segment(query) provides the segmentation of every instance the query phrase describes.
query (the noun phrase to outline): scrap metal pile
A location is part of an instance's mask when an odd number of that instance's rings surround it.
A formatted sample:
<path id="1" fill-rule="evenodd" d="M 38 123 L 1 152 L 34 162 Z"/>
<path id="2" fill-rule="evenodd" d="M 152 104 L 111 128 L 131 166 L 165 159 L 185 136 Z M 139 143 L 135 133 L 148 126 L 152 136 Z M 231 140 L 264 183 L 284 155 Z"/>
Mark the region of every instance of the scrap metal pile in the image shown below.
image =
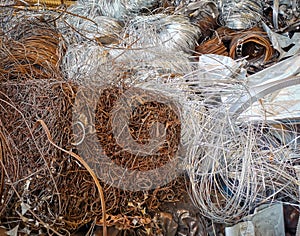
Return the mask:
<path id="1" fill-rule="evenodd" d="M 0 0 L 0 137 L 1 185 L 0 222 L 9 235 L 70 235 L 85 227 L 91 236 L 96 226 L 102 235 L 215 235 L 235 230 L 229 226 L 257 219 L 251 216 L 263 206 L 276 206 L 280 203 L 285 205 L 285 232 L 295 234 L 296 228 L 290 226 L 290 211 L 297 215 L 300 202 L 298 172 L 299 162 L 300 74 L 300 1 L 207 0 L 189 1 L 128 0 L 28 1 Z"/>

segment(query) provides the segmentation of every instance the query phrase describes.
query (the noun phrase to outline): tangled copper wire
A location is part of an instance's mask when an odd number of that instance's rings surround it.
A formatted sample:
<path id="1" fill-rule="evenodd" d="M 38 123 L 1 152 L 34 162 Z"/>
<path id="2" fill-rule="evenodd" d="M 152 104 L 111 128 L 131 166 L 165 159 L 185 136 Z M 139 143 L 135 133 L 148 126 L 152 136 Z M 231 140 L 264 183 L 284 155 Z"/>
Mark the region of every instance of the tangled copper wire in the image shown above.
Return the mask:
<path id="1" fill-rule="evenodd" d="M 12 153 L 11 146 L 9 141 L 7 138 L 5 130 L 3 127 L 2 122 L 0 125 L 0 151 L 1 173 L 0 194 L 2 201 L 1 199 L 0 210 L 0 215 L 2 215 L 6 214 L 7 210 L 7 206 L 9 203 L 13 194 L 13 192 L 11 189 L 11 184 L 18 179 L 18 165 L 17 160 L 14 160 Z"/>
<path id="2" fill-rule="evenodd" d="M 261 29 L 255 26 L 254 28 L 240 32 L 237 34 L 233 33 L 231 42 L 230 47 L 229 56 L 235 59 L 242 57 L 248 56 L 247 60 L 259 60 L 263 58 L 263 61 L 266 62 L 270 60 L 274 54 L 274 51 L 266 33 Z"/>
<path id="3" fill-rule="evenodd" d="M 217 37 L 215 37 L 213 38 L 208 40 L 201 44 L 197 46 L 196 46 L 195 50 L 197 53 L 198 54 L 215 54 L 219 55 L 228 56 L 228 52 L 227 49 L 222 41 L 222 40 Z"/>
<path id="4" fill-rule="evenodd" d="M 132 171 L 145 171 L 157 168 L 163 165 L 171 159 L 175 158 L 179 143 L 181 123 L 176 113 L 170 106 L 156 102 L 143 102 L 143 97 L 135 98 L 133 102 L 130 106 L 135 108 L 129 115 L 129 123 L 128 127 L 135 142 L 142 144 L 149 143 L 151 128 L 158 120 L 166 126 L 166 142 L 152 155 L 145 156 L 130 152 L 118 143 L 112 127 L 114 109 L 119 110 L 119 115 L 125 107 L 120 106 L 117 101 L 130 89 L 125 87 L 112 86 L 102 89 L 81 88 L 80 92 L 83 99 L 76 100 L 73 110 L 75 114 L 75 124 L 80 122 L 84 130 L 84 140 L 82 143 L 82 137 L 77 137 L 75 132 L 74 142 L 80 154 L 100 177 L 104 191 L 106 207 L 107 225 L 123 229 L 137 228 L 141 227 L 155 232 L 156 228 L 152 221 L 161 204 L 168 202 L 175 202 L 180 200 L 186 192 L 184 177 L 179 177 L 167 184 L 151 190 L 132 191 L 116 187 L 112 184 L 105 182 L 105 180 L 110 180 L 113 184 L 117 183 L 120 179 L 113 179 L 117 176 L 114 173 L 103 171 L 111 168 L 112 163 Z M 159 176 L 152 176 L 152 179 L 143 179 L 135 180 L 149 186 L 154 185 Z M 130 185 L 131 179 L 122 178 L 123 185 Z M 101 213 L 99 210 L 97 223 L 101 225 Z M 102 156 L 109 156 L 108 160 Z M 90 110 L 86 113 L 82 111 Z M 95 114 L 91 113 L 95 109 Z M 169 173 L 162 173 L 166 175 Z"/>
<path id="5" fill-rule="evenodd" d="M 116 107 L 116 102 L 123 92 L 118 88 L 105 89 L 99 98 L 99 102 L 97 107 L 96 120 L 96 127 L 98 139 L 106 154 L 119 165 L 124 166 L 132 170 L 137 170 L 144 171 L 162 166 L 172 159 L 176 154 L 180 140 L 180 129 L 181 125 L 178 115 L 170 107 L 156 101 L 150 102 L 144 102 L 141 96 L 141 101 L 136 104 L 136 108 L 130 116 L 129 121 L 130 136 L 140 144 L 145 144 L 149 143 L 151 128 L 154 125 L 155 121 L 158 121 L 166 126 L 166 141 L 164 145 L 160 147 L 155 154 L 144 156 L 136 154 L 133 154 L 127 151 L 117 143 L 112 131 L 112 122 L 111 115 L 113 109 L 119 109 L 118 113 L 126 114 L 127 107 Z M 128 136 L 125 136 L 123 140 L 128 143 Z"/>
<path id="6" fill-rule="evenodd" d="M 0 80 L 23 79 L 48 79 L 53 78 L 60 79 L 61 75 L 59 68 L 59 63 L 63 53 L 63 51 L 60 45 L 60 39 L 61 37 L 57 30 L 52 26 L 46 22 L 30 20 L 26 20 L 19 23 L 4 36 L 0 38 Z"/>
<path id="7" fill-rule="evenodd" d="M 228 56 L 234 59 L 238 59 L 244 57 L 249 61 L 254 62 L 259 61 L 266 62 L 274 58 L 276 54 L 268 37 L 266 33 L 260 28 L 256 27 L 249 29 L 236 31 L 225 27 L 219 27 L 211 38 L 205 41 L 201 44 L 197 46 L 195 50 L 196 54 L 209 54 L 209 53 L 221 55 Z"/>
<path id="8" fill-rule="evenodd" d="M 37 230 L 43 227 L 51 228 L 54 232 L 61 229 L 62 227 L 66 230 L 74 228 L 84 223 L 89 216 L 89 211 L 84 212 L 85 217 L 79 216 L 80 222 L 75 223 L 76 216 L 76 211 L 67 207 L 70 201 L 73 201 L 76 195 L 81 193 L 78 185 L 71 185 L 70 173 L 75 165 L 75 170 L 85 172 L 69 156 L 64 154 L 50 144 L 46 135 L 37 122 L 39 119 L 43 120 L 49 127 L 55 143 L 65 149 L 71 149 L 68 143 L 70 132 L 70 108 L 74 91 L 72 85 L 60 82 L 56 80 L 28 80 L 21 83 L 14 81 L 2 82 L 0 90 L 1 116 L 1 127 L 5 132 L 5 140 L 9 141 L 11 154 L 8 161 L 3 162 L 4 168 L 11 179 L 11 183 L 7 181 L 4 183 L 10 187 L 14 194 L 6 210 L 6 213 L 2 215 L 2 222 L 10 225 L 11 222 L 30 225 L 32 230 Z M 65 197 L 68 192 L 67 186 L 71 187 L 73 194 L 74 198 Z M 13 167 L 8 163 L 15 163 L 17 168 L 17 172 L 12 169 Z M 92 187 L 88 190 L 92 194 Z M 80 183 L 79 179 L 76 180 Z"/>
<path id="9" fill-rule="evenodd" d="M 76 85 L 55 79 L 61 75 L 54 75 L 52 79 L 42 76 L 38 77 L 38 70 L 31 74 L 23 67 L 17 72 L 5 70 L 5 80 L 1 81 L 0 95 L 1 113 L 2 146 L 10 145 L 10 149 L 3 147 L 2 195 L 7 196 L 2 209 L 1 222 L 11 228 L 18 224 L 21 229 L 28 229 L 31 233 L 44 232 L 51 234 L 66 234 L 77 229 L 81 226 L 94 221 L 101 225 L 103 225 L 101 203 L 95 184 L 88 171 L 71 156 L 53 146 L 37 120 L 43 120 L 48 127 L 54 143 L 65 150 L 77 150 L 73 145 L 72 126 L 72 108 L 77 90 Z M 151 223 L 156 211 L 163 202 L 177 201 L 183 197 L 182 193 L 186 193 L 184 179 L 178 178 L 166 186 L 150 191 L 131 192 L 118 189 L 102 182 L 105 197 L 107 224 L 117 226 L 125 229 L 143 226 L 155 231 L 155 226 Z M 150 125 L 155 116 L 159 114 L 158 118 L 169 125 L 166 135 L 168 142 L 160 150 L 160 155 L 131 163 L 135 169 L 141 169 L 154 168 L 158 165 L 162 165 L 174 156 L 179 142 L 180 134 L 180 122 L 175 113 L 169 108 L 155 102 L 147 104 L 146 109 L 140 106 L 131 117 L 133 134 L 136 139 L 145 138 L 139 142 L 147 142 L 149 127 L 138 125 L 149 108 L 154 113 L 148 117 Z M 103 105 L 108 112 L 113 108 L 112 94 L 120 94 L 121 90 L 115 89 L 105 91 L 109 96 L 100 98 L 97 130 L 105 135 L 109 126 L 103 112 Z M 117 163 L 123 164 L 127 161 L 131 161 L 131 155 L 119 155 L 112 152 L 112 158 Z M 107 148 L 110 144 L 100 138 L 100 143 Z M 30 32 L 25 35 L 21 35 L 20 38 L 30 38 Z M 37 56 L 42 47 L 33 49 Z M 48 63 L 44 66 L 47 70 L 52 65 Z M 11 153 L 8 158 L 4 157 L 7 153 Z M 5 177 L 10 177 L 9 182 Z M 141 136 L 137 135 L 140 130 Z M 28 63 L 33 63 L 29 59 Z M 8 191 L 12 196 L 8 196 Z"/>

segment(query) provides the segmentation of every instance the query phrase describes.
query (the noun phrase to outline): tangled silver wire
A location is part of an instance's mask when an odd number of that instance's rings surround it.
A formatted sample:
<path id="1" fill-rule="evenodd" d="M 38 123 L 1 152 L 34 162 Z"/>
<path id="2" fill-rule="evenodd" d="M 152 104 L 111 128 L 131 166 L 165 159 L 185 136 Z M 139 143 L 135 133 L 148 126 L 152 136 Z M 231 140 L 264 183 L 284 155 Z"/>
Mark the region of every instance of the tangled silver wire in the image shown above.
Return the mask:
<path id="1" fill-rule="evenodd" d="M 134 16 L 142 12 L 142 11 L 146 11 L 151 12 L 151 9 L 156 6 L 160 2 L 156 0 L 103 0 L 105 1 L 97 0 L 90 0 L 86 1 L 84 0 L 80 0 L 78 4 L 84 4 L 88 3 L 94 5 L 98 5 L 101 10 L 102 15 L 115 18 L 119 20 L 125 20 Z"/>
<path id="2" fill-rule="evenodd" d="M 178 15 L 172 15 L 156 14 L 149 16 L 138 16 L 131 20 L 128 25 L 125 32 L 128 36 L 128 43 L 132 43 L 134 47 L 141 47 L 145 48 L 154 47 L 164 48 L 170 51 L 183 51 L 189 53 L 193 50 L 201 33 L 199 28 L 189 22 L 188 18 Z"/>
<path id="3" fill-rule="evenodd" d="M 262 1 L 244 0 L 240 1 L 230 0 L 220 0 L 219 3 L 221 11 L 221 15 L 225 25 L 230 28 L 235 29 L 244 29 L 252 27 L 258 23 L 261 19 L 263 14 L 263 8 Z"/>
<path id="4" fill-rule="evenodd" d="M 268 123 L 261 121 L 257 122 L 245 119 L 241 120 L 229 113 L 230 101 L 230 94 L 236 94 L 237 99 L 241 95 L 247 93 L 247 87 L 246 82 L 238 78 L 234 80 L 234 74 L 230 74 L 231 80 L 218 74 L 213 77 L 205 78 L 205 73 L 201 72 L 188 78 L 190 84 L 197 85 L 196 89 L 201 96 L 198 111 L 199 122 L 197 126 L 198 131 L 194 140 L 194 145 L 197 150 L 193 153 L 199 155 L 188 155 L 187 168 L 191 185 L 190 193 L 194 203 L 199 209 L 201 213 L 215 222 L 226 223 L 234 223 L 240 220 L 245 216 L 253 212 L 256 207 L 264 203 L 284 202 L 288 199 L 299 202 L 298 187 L 299 183 L 295 174 L 294 165 L 298 155 L 296 154 L 297 146 L 295 142 L 296 132 L 292 130 L 284 131 L 279 123 Z"/>
<path id="5" fill-rule="evenodd" d="M 234 123 L 229 126 L 231 121 L 224 119 L 224 114 L 218 114 L 212 113 L 210 116 L 205 114 L 201 132 L 199 132 L 198 142 L 201 153 L 200 157 L 193 156 L 189 161 L 192 167 L 189 171 L 191 183 L 191 190 L 193 201 L 198 207 L 202 214 L 217 222 L 233 223 L 252 212 L 254 208 L 263 203 L 270 203 L 278 201 L 283 201 L 287 196 L 298 202 L 297 179 L 294 174 L 292 151 L 287 148 L 280 145 L 275 137 L 270 133 L 264 133 L 267 128 L 248 125 L 241 127 Z"/>

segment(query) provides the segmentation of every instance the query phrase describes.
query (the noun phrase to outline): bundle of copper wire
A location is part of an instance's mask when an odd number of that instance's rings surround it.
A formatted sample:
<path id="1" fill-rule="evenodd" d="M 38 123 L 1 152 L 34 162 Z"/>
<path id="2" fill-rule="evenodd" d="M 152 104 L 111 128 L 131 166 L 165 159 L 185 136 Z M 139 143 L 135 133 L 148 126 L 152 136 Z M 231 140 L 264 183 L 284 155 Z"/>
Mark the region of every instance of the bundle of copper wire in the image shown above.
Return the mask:
<path id="1" fill-rule="evenodd" d="M 181 124 L 175 108 L 159 102 L 145 102 L 144 98 L 148 95 L 134 96 L 129 106 L 136 108 L 132 111 L 128 110 L 126 106 L 122 106 L 120 100 L 130 89 L 122 86 L 111 86 L 102 89 L 82 88 L 79 96 L 83 99 L 76 99 L 74 110 L 74 121 L 84 133 L 77 132 L 83 136 L 77 136 L 75 131 L 76 138 L 74 144 L 80 154 L 97 174 L 103 186 L 106 206 L 107 224 L 123 229 L 137 228 L 141 227 L 154 232 L 156 227 L 152 220 L 161 204 L 168 202 L 175 202 L 183 198 L 186 191 L 184 178 L 180 176 L 163 185 L 157 183 L 163 178 L 173 173 L 159 173 L 163 176 L 154 175 L 147 179 L 143 179 L 143 173 L 160 167 L 173 159 L 177 158 L 177 154 L 181 132 Z M 151 133 L 157 121 L 166 126 L 165 141 L 151 154 L 145 155 L 151 142 Z M 114 130 L 114 125 L 118 124 L 122 125 L 123 121 L 115 121 L 121 117 L 129 117 L 129 123 L 127 127 L 121 126 L 122 130 L 128 130 L 129 134 L 122 137 L 123 133 L 117 136 Z M 141 151 L 128 149 L 128 143 L 133 141 L 138 146 L 145 145 L 145 150 Z M 102 225 L 101 214 L 99 210 L 97 224 Z M 140 190 L 131 187 L 139 184 Z M 94 117 L 89 113 L 95 109 Z M 113 116 L 116 109 L 118 116 Z M 133 178 L 136 173 L 139 178 Z M 124 145 L 118 141 L 123 140 Z M 125 173 L 130 171 L 132 175 Z"/>
<path id="2" fill-rule="evenodd" d="M 195 49 L 196 53 L 195 55 L 208 54 L 215 54 L 219 55 L 228 56 L 228 52 L 227 49 L 221 39 L 220 39 L 216 37 L 213 38 L 208 40 L 197 46 L 196 47 Z"/>
<path id="3" fill-rule="evenodd" d="M 247 57 L 247 60 L 251 61 L 255 61 L 262 60 L 265 62 L 269 61 L 273 57 L 275 52 L 269 39 L 267 35 L 261 28 L 255 27 L 232 35 L 232 38 L 230 46 L 229 56 L 235 59 L 242 57 Z"/>
<path id="4" fill-rule="evenodd" d="M 130 116 L 128 127 L 130 131 L 130 135 L 125 134 L 122 138 L 123 142 L 130 142 L 130 136 L 138 143 L 143 144 L 149 144 L 151 130 L 156 121 L 163 124 L 167 127 L 166 132 L 166 143 L 158 148 L 156 153 L 145 156 L 131 153 L 127 151 L 117 143 L 116 139 L 113 135 L 112 128 L 112 120 L 111 118 L 113 109 L 118 109 L 118 117 L 125 116 L 129 112 L 126 107 L 116 103 L 120 96 L 125 92 L 118 88 L 111 88 L 103 91 L 99 99 L 96 116 L 96 127 L 98 139 L 106 154 L 115 162 L 119 165 L 124 166 L 132 170 L 146 171 L 153 168 L 157 168 L 165 164 L 173 158 L 176 154 L 180 140 L 181 132 L 181 126 L 180 119 L 174 110 L 170 107 L 162 103 L 158 102 L 159 98 L 152 102 L 144 102 L 142 94 L 140 103 L 136 98 L 136 108 Z"/>
<path id="5" fill-rule="evenodd" d="M 20 22 L 5 36 L 1 37 L 0 63 L 0 80 L 23 79 L 48 79 L 52 78 L 61 79 L 61 74 L 59 68 L 59 63 L 63 53 L 60 43 L 61 37 L 57 30 L 51 25 L 45 22 L 38 20 L 31 21 L 26 20 L 22 22 Z"/>
<path id="6" fill-rule="evenodd" d="M 66 207 L 73 198 L 66 197 L 65 193 L 71 193 L 75 196 L 81 194 L 80 186 L 71 184 L 72 180 L 69 173 L 72 170 L 76 172 L 84 171 L 71 157 L 53 146 L 39 124 L 37 120 L 43 120 L 49 128 L 54 143 L 63 148 L 69 151 L 70 147 L 69 143 L 71 128 L 70 123 L 71 117 L 70 108 L 74 94 L 74 89 L 72 85 L 57 81 L 58 80 L 28 80 L 21 83 L 14 81 L 2 82 L 0 90 L 1 104 L 1 129 L 5 130 L 2 136 L 9 141 L 11 154 L 8 161 L 3 162 L 3 169 L 8 173 L 11 180 L 4 181 L 4 185 L 10 188 L 14 195 L 10 200 L 5 212 L 1 217 L 2 222 L 12 227 L 16 224 L 20 224 L 20 228 L 24 227 L 24 223 L 34 234 L 34 230 L 44 229 L 48 227 L 49 232 L 74 229 L 83 224 L 88 220 L 91 215 L 88 210 L 84 212 L 85 217 L 76 222 L 78 212 Z M 15 166 L 9 163 L 15 163 Z M 91 192 L 92 187 L 88 190 Z M 17 167 L 17 171 L 13 169 Z"/>
<path id="7" fill-rule="evenodd" d="M 215 35 L 210 39 L 197 46 L 195 50 L 197 54 L 206 54 L 211 53 L 221 55 L 228 56 L 234 59 L 245 58 L 250 62 L 266 62 L 270 60 L 276 56 L 275 51 L 267 35 L 261 28 L 255 27 L 250 29 L 237 31 L 230 29 L 226 27 L 221 27 L 216 30 Z"/>
<path id="8" fill-rule="evenodd" d="M 6 215 L 7 211 L 7 206 L 9 205 L 12 195 L 13 197 L 12 185 L 18 178 L 18 168 L 19 170 L 18 161 L 13 156 L 11 148 L 12 147 L 11 142 L 12 141 L 8 140 L 6 131 L 2 124 L 1 120 L 0 123 L 0 164 L 1 162 L 0 170 L 1 168 L 0 177 L 0 194 L 1 198 L 0 209 L 0 216 Z"/>
<path id="9" fill-rule="evenodd" d="M 201 41 L 206 40 L 212 36 L 214 32 L 219 26 L 216 18 L 215 18 L 211 16 L 208 16 L 198 21 L 198 25 L 201 31 L 201 33 L 200 43 L 202 43 Z"/>

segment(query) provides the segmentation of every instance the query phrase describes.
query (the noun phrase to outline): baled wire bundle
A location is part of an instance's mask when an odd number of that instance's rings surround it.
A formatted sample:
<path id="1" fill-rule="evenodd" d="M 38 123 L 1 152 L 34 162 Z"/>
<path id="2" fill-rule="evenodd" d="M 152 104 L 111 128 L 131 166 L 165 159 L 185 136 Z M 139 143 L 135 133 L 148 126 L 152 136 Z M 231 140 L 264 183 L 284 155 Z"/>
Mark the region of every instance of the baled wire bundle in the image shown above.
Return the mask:
<path id="1" fill-rule="evenodd" d="M 59 19 L 58 23 L 58 27 L 62 33 L 64 37 L 66 42 L 69 44 L 79 43 L 85 41 L 95 41 L 99 42 L 103 44 L 108 44 L 119 41 L 119 34 L 122 29 L 121 23 L 117 19 L 105 16 L 102 15 L 102 11 L 99 5 L 89 2 L 82 3 L 78 2 L 68 8 L 65 14 Z"/>
<path id="2" fill-rule="evenodd" d="M 0 80 L 23 79 L 42 79 L 55 78 L 60 79 L 59 64 L 63 51 L 60 45 L 60 34 L 52 27 L 48 24 L 40 21 L 23 21 L 16 24 L 14 28 L 10 30 L 8 38 L 7 36 L 1 37 L 0 68 L 1 73 L 0 76 Z"/>

